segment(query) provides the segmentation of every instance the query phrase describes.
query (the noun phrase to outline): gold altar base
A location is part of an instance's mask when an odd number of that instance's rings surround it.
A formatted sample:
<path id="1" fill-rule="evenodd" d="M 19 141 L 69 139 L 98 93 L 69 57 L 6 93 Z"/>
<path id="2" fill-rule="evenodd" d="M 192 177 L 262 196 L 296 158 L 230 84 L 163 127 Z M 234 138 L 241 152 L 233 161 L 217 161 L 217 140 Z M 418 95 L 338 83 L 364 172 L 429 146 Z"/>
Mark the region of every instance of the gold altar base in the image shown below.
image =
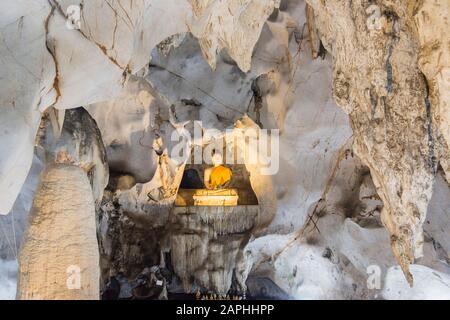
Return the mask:
<path id="1" fill-rule="evenodd" d="M 193 198 L 194 202 L 194 206 L 237 206 L 238 202 L 238 194 L 236 189 L 226 189 L 216 190 L 200 189 L 196 189 Z"/>

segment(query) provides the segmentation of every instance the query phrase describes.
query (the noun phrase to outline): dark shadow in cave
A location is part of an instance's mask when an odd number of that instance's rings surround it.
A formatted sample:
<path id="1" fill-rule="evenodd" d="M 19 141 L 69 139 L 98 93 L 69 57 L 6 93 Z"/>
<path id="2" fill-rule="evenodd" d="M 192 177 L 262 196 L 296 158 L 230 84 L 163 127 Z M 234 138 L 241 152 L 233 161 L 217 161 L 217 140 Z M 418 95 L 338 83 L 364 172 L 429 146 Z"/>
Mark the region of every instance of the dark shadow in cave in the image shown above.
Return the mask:
<path id="1" fill-rule="evenodd" d="M 185 189 L 201 189 L 205 188 L 205 186 L 202 180 L 199 175 L 199 174 L 197 170 L 192 168 L 193 169 L 188 169 L 184 171 L 182 180 L 180 186 L 180 188 Z"/>

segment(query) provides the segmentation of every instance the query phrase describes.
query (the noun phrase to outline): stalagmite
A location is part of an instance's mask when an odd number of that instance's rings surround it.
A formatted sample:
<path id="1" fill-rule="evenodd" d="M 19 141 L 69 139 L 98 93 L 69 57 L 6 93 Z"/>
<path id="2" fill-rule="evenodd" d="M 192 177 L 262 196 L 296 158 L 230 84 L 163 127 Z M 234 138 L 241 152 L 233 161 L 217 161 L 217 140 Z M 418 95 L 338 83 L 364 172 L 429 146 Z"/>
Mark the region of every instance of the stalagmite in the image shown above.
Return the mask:
<path id="1" fill-rule="evenodd" d="M 95 210 L 101 198 L 108 179 L 108 167 L 106 163 L 105 151 L 99 131 L 95 122 L 83 108 L 67 110 L 60 137 L 54 137 L 49 127 L 55 125 L 54 121 L 44 121 L 42 147 L 46 149 L 47 164 L 35 196 L 31 210 L 28 227 L 25 233 L 19 259 L 19 273 L 17 299 L 99 299 L 99 253 L 96 232 Z"/>
<path id="2" fill-rule="evenodd" d="M 48 167 L 44 174 L 33 203 L 28 229 L 25 234 L 19 260 L 20 267 L 17 299 L 99 299 L 99 256 L 96 235 L 94 199 L 89 181 L 84 171 L 79 167 L 68 164 L 56 164 Z"/>

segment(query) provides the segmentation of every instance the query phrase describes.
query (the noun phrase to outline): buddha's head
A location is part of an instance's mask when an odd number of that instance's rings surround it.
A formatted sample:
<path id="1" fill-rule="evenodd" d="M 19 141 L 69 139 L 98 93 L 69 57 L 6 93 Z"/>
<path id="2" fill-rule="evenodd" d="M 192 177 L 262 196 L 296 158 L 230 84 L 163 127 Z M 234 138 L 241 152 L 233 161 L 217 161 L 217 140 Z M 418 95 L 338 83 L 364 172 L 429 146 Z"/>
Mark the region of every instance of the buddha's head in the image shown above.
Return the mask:
<path id="1" fill-rule="evenodd" d="M 212 162 L 214 166 L 215 167 L 219 166 L 223 164 L 223 158 L 221 154 L 219 153 L 214 153 L 214 155 L 212 157 Z"/>

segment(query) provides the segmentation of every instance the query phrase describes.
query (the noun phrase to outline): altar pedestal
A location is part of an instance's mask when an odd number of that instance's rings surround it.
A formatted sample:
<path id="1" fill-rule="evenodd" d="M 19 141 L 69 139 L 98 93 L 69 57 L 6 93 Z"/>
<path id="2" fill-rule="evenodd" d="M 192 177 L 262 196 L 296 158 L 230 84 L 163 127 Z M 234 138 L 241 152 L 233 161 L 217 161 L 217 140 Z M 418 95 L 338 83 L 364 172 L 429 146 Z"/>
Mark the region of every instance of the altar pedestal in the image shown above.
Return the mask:
<path id="1" fill-rule="evenodd" d="M 195 191 L 193 196 L 194 206 L 237 206 L 238 202 L 238 194 L 236 189 L 211 190 L 205 189 L 199 189 Z"/>

